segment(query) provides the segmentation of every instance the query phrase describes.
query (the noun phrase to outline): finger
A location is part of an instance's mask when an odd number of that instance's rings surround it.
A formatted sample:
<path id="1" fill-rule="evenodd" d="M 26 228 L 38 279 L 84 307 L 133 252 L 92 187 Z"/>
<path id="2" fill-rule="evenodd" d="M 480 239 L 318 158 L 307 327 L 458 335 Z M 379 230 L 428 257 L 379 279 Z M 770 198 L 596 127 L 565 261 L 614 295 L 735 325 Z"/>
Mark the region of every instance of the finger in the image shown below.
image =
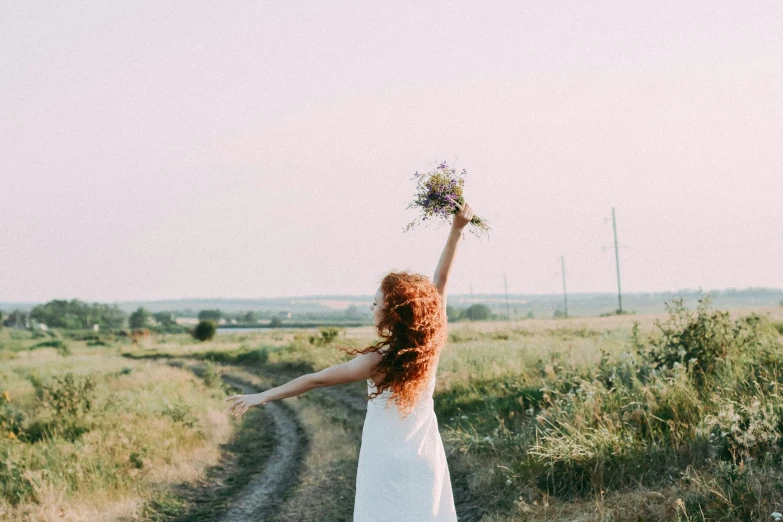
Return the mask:
<path id="1" fill-rule="evenodd" d="M 231 396 L 225 399 L 225 401 L 231 401 L 239 399 L 243 396 L 240 395 L 233 395 L 235 396 Z"/>
<path id="2" fill-rule="evenodd" d="M 464 205 L 460 203 L 456 200 L 454 200 L 454 203 L 461 211 L 464 207 Z"/>

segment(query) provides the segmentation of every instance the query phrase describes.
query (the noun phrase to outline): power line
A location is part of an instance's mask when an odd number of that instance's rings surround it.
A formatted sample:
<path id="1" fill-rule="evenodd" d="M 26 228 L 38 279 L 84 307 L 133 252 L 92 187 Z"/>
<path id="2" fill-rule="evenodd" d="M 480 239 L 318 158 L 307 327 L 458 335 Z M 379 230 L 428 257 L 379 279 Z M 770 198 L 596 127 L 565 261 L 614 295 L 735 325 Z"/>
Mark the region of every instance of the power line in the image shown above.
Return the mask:
<path id="1" fill-rule="evenodd" d="M 613 248 L 615 252 L 616 264 L 617 277 L 618 291 L 618 302 L 619 304 L 618 313 L 622 314 L 622 302 L 621 281 L 620 277 L 619 256 L 619 249 L 617 237 L 616 222 L 615 213 L 615 209 L 616 208 L 612 207 L 612 224 L 614 236 L 614 247 L 602 247 L 602 250 L 604 250 Z"/>

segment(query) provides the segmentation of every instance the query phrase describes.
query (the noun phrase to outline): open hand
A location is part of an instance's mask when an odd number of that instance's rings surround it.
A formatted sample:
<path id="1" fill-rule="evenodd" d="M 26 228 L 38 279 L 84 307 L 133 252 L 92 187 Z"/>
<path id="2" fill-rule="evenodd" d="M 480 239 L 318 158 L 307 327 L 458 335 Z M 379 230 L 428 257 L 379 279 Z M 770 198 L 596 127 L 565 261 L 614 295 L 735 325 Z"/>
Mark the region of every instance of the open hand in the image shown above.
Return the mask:
<path id="1" fill-rule="evenodd" d="M 234 395 L 225 399 L 228 402 L 232 402 L 232 404 L 227 411 L 236 417 L 241 417 L 251 406 L 264 405 L 267 401 L 262 392 L 257 394 L 239 395 Z"/>
<path id="2" fill-rule="evenodd" d="M 453 223 L 453 227 L 461 230 L 470 223 L 473 218 L 474 214 L 473 210 L 467 202 L 463 204 L 456 202 L 455 203 L 459 210 L 454 217 Z"/>

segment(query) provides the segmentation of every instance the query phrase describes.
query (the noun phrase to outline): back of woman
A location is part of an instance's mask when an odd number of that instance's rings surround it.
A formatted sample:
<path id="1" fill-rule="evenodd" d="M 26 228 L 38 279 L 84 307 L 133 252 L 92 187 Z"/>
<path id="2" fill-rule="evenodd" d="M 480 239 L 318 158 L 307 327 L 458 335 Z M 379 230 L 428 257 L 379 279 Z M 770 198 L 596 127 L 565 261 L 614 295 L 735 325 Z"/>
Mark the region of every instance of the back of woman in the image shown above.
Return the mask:
<path id="1" fill-rule="evenodd" d="M 446 284 L 462 231 L 474 216 L 469 204 L 455 203 L 460 210 L 454 217 L 448 240 L 442 253 L 432 281 L 422 275 L 392 272 L 382 279 L 371 307 L 377 332 L 381 341 L 362 349 L 345 351 L 359 355 L 350 361 L 299 377 L 285 384 L 257 394 L 231 396 L 226 400 L 233 403 L 229 411 L 240 417 L 251 407 L 298 395 L 315 388 L 366 380 L 369 398 L 358 464 L 354 513 L 354 522 L 420 522 L 429 521 L 452 522 L 457 520 L 448 467 L 433 405 L 433 399 L 438 361 L 447 337 L 446 302 Z"/>
<path id="2" fill-rule="evenodd" d="M 448 467 L 433 405 L 432 394 L 435 387 L 435 372 L 419 401 L 405 418 L 388 391 L 368 401 L 368 409 L 363 431 L 357 474 L 354 513 L 354 521 L 374 520 L 417 521 L 427 520 L 446 521 L 457 520 Z M 377 390 L 372 381 L 368 379 L 368 394 Z"/>
<path id="3" fill-rule="evenodd" d="M 363 432 L 357 475 L 354 520 L 423 520 L 454 521 L 456 517 L 448 467 L 435 413 L 433 400 L 438 360 L 446 339 L 446 318 L 441 296 L 434 284 L 424 276 L 402 273 L 390 273 L 381 283 L 373 309 L 377 313 L 376 326 L 383 341 L 365 350 L 376 349 L 383 355 L 375 377 L 367 380 L 369 401 Z"/>

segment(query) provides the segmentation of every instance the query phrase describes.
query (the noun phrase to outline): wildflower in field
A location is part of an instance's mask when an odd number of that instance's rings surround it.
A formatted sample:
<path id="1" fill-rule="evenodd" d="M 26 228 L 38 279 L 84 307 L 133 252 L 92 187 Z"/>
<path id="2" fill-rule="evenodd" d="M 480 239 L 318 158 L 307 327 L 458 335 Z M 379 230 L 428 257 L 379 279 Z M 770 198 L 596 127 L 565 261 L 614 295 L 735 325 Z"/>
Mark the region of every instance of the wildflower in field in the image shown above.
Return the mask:
<path id="1" fill-rule="evenodd" d="M 419 209 L 421 214 L 406 226 L 405 231 L 412 229 L 416 224 L 431 220 L 443 220 L 448 221 L 450 217 L 458 212 L 458 205 L 464 204 L 463 189 L 467 172 L 463 169 L 459 174 L 445 162 L 441 162 L 436 168 L 424 173 L 415 172 L 413 179 L 416 183 L 416 193 L 413 201 L 409 204 L 408 208 Z M 490 230 L 489 223 L 475 215 L 470 222 L 470 231 L 479 237 Z"/>
<path id="2" fill-rule="evenodd" d="M 3 401 L 3 403 L 9 403 L 11 402 L 11 398 L 9 393 L 8 391 L 4 391 L 2 395 Z"/>

